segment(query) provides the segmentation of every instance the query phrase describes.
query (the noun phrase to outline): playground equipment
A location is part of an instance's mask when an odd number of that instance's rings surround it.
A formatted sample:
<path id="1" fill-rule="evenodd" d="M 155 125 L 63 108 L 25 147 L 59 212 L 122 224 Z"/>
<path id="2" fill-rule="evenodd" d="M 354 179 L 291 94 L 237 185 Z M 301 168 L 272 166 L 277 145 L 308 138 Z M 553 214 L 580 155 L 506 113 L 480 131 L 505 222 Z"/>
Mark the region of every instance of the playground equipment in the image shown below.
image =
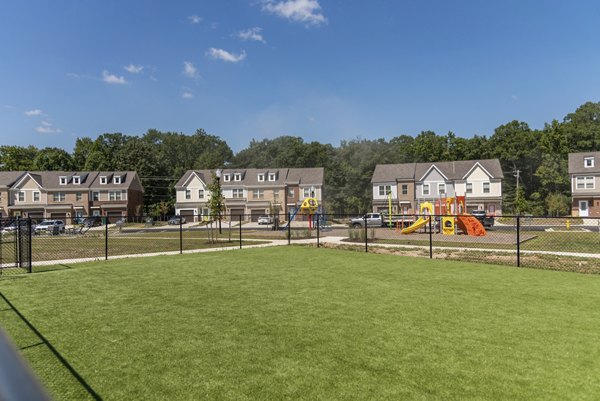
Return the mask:
<path id="1" fill-rule="evenodd" d="M 475 217 L 465 212 L 466 208 L 465 200 L 465 196 L 458 196 L 455 198 L 446 198 L 443 205 L 441 200 L 436 202 L 436 206 L 429 202 L 423 202 L 420 206 L 420 212 L 421 216 L 415 223 L 401 231 L 402 234 L 408 234 L 414 232 L 429 223 L 431 216 L 437 208 L 437 215 L 441 215 L 441 232 L 445 235 L 452 235 L 456 234 L 456 226 L 469 236 L 485 236 L 487 233 L 480 221 Z"/>
<path id="2" fill-rule="evenodd" d="M 429 223 L 430 217 L 433 213 L 434 209 L 433 205 L 429 202 L 423 202 L 420 206 L 420 218 L 411 225 L 401 230 L 401 234 L 408 234 L 413 232 L 424 226 Z"/>
<path id="3" fill-rule="evenodd" d="M 289 220 L 283 229 L 287 229 L 287 228 L 300 210 L 304 214 L 308 215 L 309 228 L 312 229 L 313 227 L 313 215 L 318 212 L 319 208 L 318 202 L 316 198 L 309 197 L 305 199 L 299 207 L 295 209 Z"/>

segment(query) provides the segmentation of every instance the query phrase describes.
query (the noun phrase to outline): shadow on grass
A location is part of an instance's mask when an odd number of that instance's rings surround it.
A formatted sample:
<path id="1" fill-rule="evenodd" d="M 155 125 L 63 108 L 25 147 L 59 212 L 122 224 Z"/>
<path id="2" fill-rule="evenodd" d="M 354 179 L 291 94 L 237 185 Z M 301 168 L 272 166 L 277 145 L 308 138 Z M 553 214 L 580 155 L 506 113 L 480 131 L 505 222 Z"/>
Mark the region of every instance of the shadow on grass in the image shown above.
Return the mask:
<path id="1" fill-rule="evenodd" d="M 10 302 L 2 292 L 0 292 L 0 298 L 10 307 L 2 310 L 12 310 L 27 327 L 41 342 L 31 345 L 22 347 L 19 349 L 23 350 L 41 345 L 45 345 L 46 347 L 60 363 L 81 386 L 85 390 L 92 399 L 101 401 L 102 399 L 77 371 L 73 367 L 56 349 L 31 322 L 29 322 L 25 316 Z"/>

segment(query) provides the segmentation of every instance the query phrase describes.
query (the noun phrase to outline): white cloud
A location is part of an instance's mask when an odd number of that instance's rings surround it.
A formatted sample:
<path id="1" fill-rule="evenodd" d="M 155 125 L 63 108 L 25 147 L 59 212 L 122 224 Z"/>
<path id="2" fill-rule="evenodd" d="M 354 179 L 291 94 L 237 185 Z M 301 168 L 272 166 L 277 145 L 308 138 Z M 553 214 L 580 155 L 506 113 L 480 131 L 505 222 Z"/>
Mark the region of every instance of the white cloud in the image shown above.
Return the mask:
<path id="1" fill-rule="evenodd" d="M 123 76 L 119 76 L 112 74 L 111 75 L 108 71 L 104 70 L 102 74 L 102 79 L 105 83 L 112 84 L 126 84 L 127 82 Z"/>
<path id="2" fill-rule="evenodd" d="M 263 10 L 264 10 L 290 20 L 298 22 L 303 22 L 308 24 L 317 26 L 327 22 L 327 20 L 321 11 L 321 7 L 318 0 L 287 0 L 283 1 L 263 0 Z"/>
<path id="3" fill-rule="evenodd" d="M 193 93 L 189 92 L 190 91 L 185 91 L 184 93 L 183 91 L 182 98 L 185 99 L 193 99 L 194 97 Z"/>
<path id="4" fill-rule="evenodd" d="M 184 64 L 183 62 L 184 66 L 183 74 L 187 77 L 191 78 L 195 78 L 199 77 L 199 74 L 197 69 L 192 62 L 185 61 Z"/>
<path id="5" fill-rule="evenodd" d="M 59 133 L 62 132 L 61 130 L 55 127 L 54 127 L 52 123 L 47 121 L 42 121 L 40 126 L 36 127 L 35 129 L 38 133 L 47 134 Z"/>
<path id="6" fill-rule="evenodd" d="M 23 113 L 27 116 L 41 116 L 45 114 L 39 109 L 31 109 L 33 110 L 26 111 Z"/>
<path id="7" fill-rule="evenodd" d="M 228 62 L 236 63 L 241 61 L 245 59 L 246 55 L 245 51 L 237 55 L 226 51 L 222 49 L 210 48 L 206 54 L 214 59 L 216 59 Z"/>
<path id="8" fill-rule="evenodd" d="M 123 67 L 127 72 L 136 74 L 139 73 L 143 72 L 144 68 L 143 66 L 139 65 L 130 64 L 128 65 Z"/>
<path id="9" fill-rule="evenodd" d="M 198 24 L 203 21 L 202 17 L 201 17 L 197 15 L 192 15 L 187 18 L 189 19 L 191 24 Z"/>
<path id="10" fill-rule="evenodd" d="M 251 40 L 266 43 L 266 42 L 263 37 L 260 33 L 263 29 L 259 27 L 255 27 L 244 31 L 239 32 L 236 36 L 245 41 Z"/>

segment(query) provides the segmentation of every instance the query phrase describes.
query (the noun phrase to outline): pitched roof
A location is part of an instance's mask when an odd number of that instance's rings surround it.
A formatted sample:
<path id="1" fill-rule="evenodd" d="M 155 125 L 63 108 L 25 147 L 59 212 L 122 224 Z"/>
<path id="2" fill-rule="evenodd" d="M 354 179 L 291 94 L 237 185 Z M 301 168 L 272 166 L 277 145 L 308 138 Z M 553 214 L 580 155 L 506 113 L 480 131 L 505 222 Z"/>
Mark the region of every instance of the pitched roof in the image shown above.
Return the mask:
<path id="1" fill-rule="evenodd" d="M 323 185 L 324 179 L 324 168 L 321 167 L 317 168 L 259 168 L 237 169 L 222 169 L 222 177 L 228 173 L 231 177 L 231 181 L 225 181 L 221 177 L 221 185 L 224 187 L 229 187 L 242 185 L 252 187 L 257 187 L 282 186 L 287 184 L 312 185 Z M 213 170 L 189 170 L 176 182 L 175 189 L 183 189 L 192 174 L 196 173 L 207 186 L 212 182 L 212 176 Z M 235 181 L 233 176 L 237 173 L 241 174 L 241 181 Z M 275 181 L 269 181 L 268 179 L 270 173 L 275 173 Z M 264 181 L 258 181 L 259 174 L 264 174 Z"/>
<path id="2" fill-rule="evenodd" d="M 421 180 L 426 173 L 434 166 L 445 176 L 451 180 L 463 180 L 465 176 L 477 163 L 494 178 L 504 178 L 499 159 L 485 159 L 483 160 L 454 161 L 444 162 L 412 163 L 396 164 L 376 165 L 371 182 L 390 182 L 404 180 Z"/>
<path id="3" fill-rule="evenodd" d="M 594 173 L 600 173 L 600 152 L 590 151 L 592 152 L 588 152 L 568 153 L 568 170 L 569 174 Z M 588 157 L 594 157 L 594 166 L 586 168 L 584 164 L 584 158 Z"/>
<path id="4" fill-rule="evenodd" d="M 67 171 L 34 171 L 30 172 L 24 171 L 2 171 L 0 174 L 0 187 L 10 187 L 14 185 L 28 173 L 41 186 L 46 190 L 56 190 L 77 189 L 81 188 L 88 189 L 93 187 L 114 188 L 119 188 L 126 189 L 130 187 L 133 181 L 137 176 L 136 171 L 112 172 L 89 172 Z M 100 184 L 99 176 L 106 176 L 121 175 L 121 184 L 113 184 L 112 181 L 108 184 Z M 80 184 L 74 184 L 73 177 L 80 177 Z M 66 184 L 60 184 L 60 177 L 66 177 Z"/>

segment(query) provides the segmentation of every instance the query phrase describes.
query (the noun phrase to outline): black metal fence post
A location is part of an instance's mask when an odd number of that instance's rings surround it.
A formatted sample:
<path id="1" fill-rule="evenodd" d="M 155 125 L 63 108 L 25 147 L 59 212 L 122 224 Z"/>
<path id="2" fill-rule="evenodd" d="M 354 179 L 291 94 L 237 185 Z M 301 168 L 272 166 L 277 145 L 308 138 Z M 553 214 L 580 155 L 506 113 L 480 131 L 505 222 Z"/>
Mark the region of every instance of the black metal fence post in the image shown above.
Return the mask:
<path id="1" fill-rule="evenodd" d="M 22 267 L 22 261 L 21 240 L 21 227 L 20 216 L 17 216 L 15 234 L 16 232 L 15 241 L 15 258 L 16 264 L 18 267 Z"/>
<path id="2" fill-rule="evenodd" d="M 108 244 L 108 223 L 109 225 L 108 217 L 105 217 L 106 221 L 105 219 L 105 260 L 108 260 L 109 245 Z"/>
<path id="3" fill-rule="evenodd" d="M 182 228 L 183 222 L 182 224 L 182 219 L 180 216 L 179 221 L 179 246 L 180 254 L 182 254 L 183 250 L 183 241 Z"/>
<path id="4" fill-rule="evenodd" d="M 292 213 L 288 212 L 288 228 L 287 232 L 288 240 L 288 245 L 292 244 L 291 243 L 291 214 Z"/>
<path id="5" fill-rule="evenodd" d="M 520 217 L 518 214 L 516 217 L 517 238 L 517 267 L 520 267 Z"/>
<path id="6" fill-rule="evenodd" d="M 317 228 L 317 248 L 321 247 L 320 246 L 320 222 L 319 224 L 320 219 L 320 215 L 318 213 L 317 216 L 316 222 Z"/>
<path id="7" fill-rule="evenodd" d="M 368 235 L 367 218 L 367 214 L 365 214 L 363 220 L 364 218 L 364 225 L 365 243 L 365 251 L 367 254 L 368 250 Z"/>
<path id="8" fill-rule="evenodd" d="M 241 213 L 239 216 L 239 246 L 241 250 L 242 248 L 242 222 L 243 216 Z"/>
<path id="9" fill-rule="evenodd" d="M 33 245 L 32 238 L 33 233 L 32 232 L 32 221 L 30 217 L 29 216 L 28 223 L 28 272 L 32 274 L 32 249 Z"/>
<path id="10" fill-rule="evenodd" d="M 429 254 L 431 260 L 433 257 L 433 241 L 432 220 L 434 219 L 434 215 L 431 215 L 429 219 L 428 226 L 429 224 Z"/>

